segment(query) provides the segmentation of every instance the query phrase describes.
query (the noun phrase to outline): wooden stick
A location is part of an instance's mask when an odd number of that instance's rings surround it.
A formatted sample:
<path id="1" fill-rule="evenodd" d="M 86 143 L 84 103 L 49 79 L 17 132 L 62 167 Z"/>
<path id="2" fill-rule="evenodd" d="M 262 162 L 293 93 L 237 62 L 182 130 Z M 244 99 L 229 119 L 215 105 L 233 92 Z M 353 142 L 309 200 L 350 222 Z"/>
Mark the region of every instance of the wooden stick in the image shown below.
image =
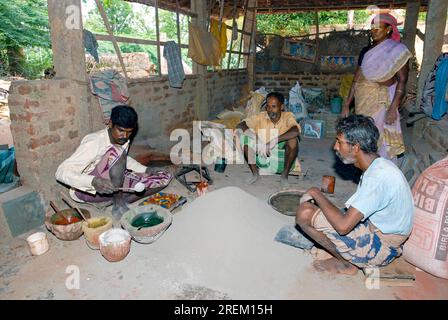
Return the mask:
<path id="1" fill-rule="evenodd" d="M 62 200 L 72 209 L 75 209 L 86 222 L 87 220 L 87 219 L 83 214 L 79 208 L 75 207 L 72 206 L 67 199 L 64 193 L 60 192 L 61 196 L 62 196 Z"/>

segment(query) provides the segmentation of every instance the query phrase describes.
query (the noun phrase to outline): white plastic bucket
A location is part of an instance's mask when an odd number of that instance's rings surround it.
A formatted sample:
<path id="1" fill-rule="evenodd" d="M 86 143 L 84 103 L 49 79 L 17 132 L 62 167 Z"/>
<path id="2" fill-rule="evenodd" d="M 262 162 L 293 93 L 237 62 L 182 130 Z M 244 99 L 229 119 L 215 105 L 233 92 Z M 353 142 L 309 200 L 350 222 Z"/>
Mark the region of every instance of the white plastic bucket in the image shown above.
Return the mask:
<path id="1" fill-rule="evenodd" d="M 37 232 L 27 237 L 26 241 L 27 241 L 30 248 L 32 254 L 35 255 L 40 255 L 48 251 L 49 249 L 49 245 L 46 234 L 42 232 Z"/>

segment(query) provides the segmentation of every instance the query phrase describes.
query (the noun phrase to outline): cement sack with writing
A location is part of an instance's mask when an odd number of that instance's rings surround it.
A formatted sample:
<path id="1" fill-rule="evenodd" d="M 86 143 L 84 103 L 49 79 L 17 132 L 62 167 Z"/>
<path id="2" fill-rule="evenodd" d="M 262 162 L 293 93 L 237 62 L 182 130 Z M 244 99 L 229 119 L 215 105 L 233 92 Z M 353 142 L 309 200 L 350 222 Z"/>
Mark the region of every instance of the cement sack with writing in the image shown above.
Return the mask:
<path id="1" fill-rule="evenodd" d="M 295 116 L 297 120 L 303 119 L 308 117 L 307 107 L 308 108 L 307 104 L 303 96 L 302 89 L 299 83 L 300 82 L 296 82 L 296 85 L 292 87 L 290 91 L 289 92 L 289 111 L 291 111 Z"/>
<path id="2" fill-rule="evenodd" d="M 448 263 L 447 259 L 448 253 L 448 156 L 423 171 L 415 183 L 412 189 L 414 200 L 415 212 L 412 232 L 408 240 L 404 245 L 403 256 L 407 261 L 421 269 L 438 277 L 448 279 Z"/>

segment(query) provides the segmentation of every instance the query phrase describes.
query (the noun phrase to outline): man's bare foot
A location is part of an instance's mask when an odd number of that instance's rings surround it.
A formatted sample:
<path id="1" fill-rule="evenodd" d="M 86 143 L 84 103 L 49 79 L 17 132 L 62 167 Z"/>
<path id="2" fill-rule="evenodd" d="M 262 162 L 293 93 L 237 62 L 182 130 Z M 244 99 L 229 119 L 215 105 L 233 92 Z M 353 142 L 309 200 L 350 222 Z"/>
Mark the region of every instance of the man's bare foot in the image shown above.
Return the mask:
<path id="1" fill-rule="evenodd" d="M 123 202 L 119 202 L 114 204 L 112 210 L 112 215 L 116 220 L 120 220 L 122 216 L 125 212 L 129 210 L 128 206 Z"/>
<path id="2" fill-rule="evenodd" d="M 252 174 L 252 176 L 245 180 L 245 184 L 248 185 L 250 185 L 254 183 L 260 179 L 260 175 L 258 173 L 256 174 Z"/>
<path id="3" fill-rule="evenodd" d="M 288 181 L 288 176 L 284 177 L 285 176 L 281 176 L 281 187 L 284 188 L 288 188 L 290 185 Z"/>
<path id="4" fill-rule="evenodd" d="M 334 257 L 332 257 L 332 258 L 324 260 L 317 260 L 313 262 L 313 265 L 316 270 L 322 272 L 326 272 L 342 274 L 349 275 L 355 275 L 357 274 L 359 269 L 355 266 L 351 264 L 348 262 L 343 262 L 340 260 Z"/>

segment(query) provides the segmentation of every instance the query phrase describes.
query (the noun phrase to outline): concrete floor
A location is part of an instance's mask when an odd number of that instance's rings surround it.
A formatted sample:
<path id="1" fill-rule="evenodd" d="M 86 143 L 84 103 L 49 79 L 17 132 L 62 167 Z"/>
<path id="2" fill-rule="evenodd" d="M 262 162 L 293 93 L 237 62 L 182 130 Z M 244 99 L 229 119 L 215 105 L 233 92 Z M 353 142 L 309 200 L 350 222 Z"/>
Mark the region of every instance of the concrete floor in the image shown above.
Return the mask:
<path id="1" fill-rule="evenodd" d="M 390 287 L 382 286 L 378 289 L 367 289 L 364 275 L 360 272 L 354 277 L 322 274 L 314 271 L 311 265 L 313 259 L 307 252 L 273 241 L 273 237 L 281 225 L 293 223 L 293 217 L 265 210 L 254 219 L 248 214 L 241 217 L 228 218 L 186 209 L 195 209 L 195 197 L 175 180 L 165 191 L 178 193 L 188 197 L 189 203 L 175 212 L 172 225 L 156 243 L 146 245 L 132 242 L 130 253 L 124 260 L 116 263 L 108 263 L 99 252 L 88 248 L 83 237 L 75 241 L 68 242 L 60 241 L 47 231 L 50 243 L 50 250 L 42 256 L 31 256 L 25 240 L 27 233 L 0 248 L 0 299 L 448 299 L 448 281 L 434 277 L 417 269 L 414 287 Z M 330 197 L 339 207 L 354 191 L 357 185 L 351 180 L 357 174 L 337 162 L 331 149 L 333 141 L 304 139 L 301 144 L 300 157 L 304 176 L 290 178 L 291 188 L 304 189 L 313 186 L 320 186 L 322 175 L 336 175 L 335 194 Z M 211 189 L 216 190 L 231 186 L 237 186 L 254 196 L 249 201 L 260 208 L 264 207 L 269 195 L 281 189 L 279 176 L 265 176 L 256 185 L 244 186 L 243 182 L 249 171 L 245 165 L 229 165 L 224 173 L 216 173 L 210 168 L 214 183 Z M 70 266 L 79 268 L 79 289 L 69 290 L 66 285 L 74 274 Z M 231 210 L 239 205 L 229 199 L 228 203 L 219 204 Z M 246 229 L 255 233 L 257 239 L 247 239 L 243 236 Z M 225 233 L 221 230 L 232 230 L 236 233 Z"/>

